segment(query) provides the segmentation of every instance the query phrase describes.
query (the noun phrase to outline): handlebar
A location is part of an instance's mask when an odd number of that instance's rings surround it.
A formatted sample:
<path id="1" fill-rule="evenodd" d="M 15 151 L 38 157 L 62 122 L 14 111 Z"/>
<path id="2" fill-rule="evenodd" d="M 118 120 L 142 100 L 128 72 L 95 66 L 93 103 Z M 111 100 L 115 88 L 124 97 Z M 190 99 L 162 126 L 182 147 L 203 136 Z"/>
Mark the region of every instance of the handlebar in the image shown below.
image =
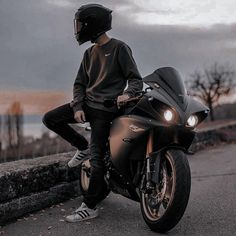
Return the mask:
<path id="1" fill-rule="evenodd" d="M 115 106 L 117 103 L 117 99 L 105 99 L 103 103 L 104 106 L 108 108 Z M 142 93 L 141 95 L 134 97 L 131 98 L 125 101 L 125 104 L 131 102 L 139 100 L 143 95 Z"/>

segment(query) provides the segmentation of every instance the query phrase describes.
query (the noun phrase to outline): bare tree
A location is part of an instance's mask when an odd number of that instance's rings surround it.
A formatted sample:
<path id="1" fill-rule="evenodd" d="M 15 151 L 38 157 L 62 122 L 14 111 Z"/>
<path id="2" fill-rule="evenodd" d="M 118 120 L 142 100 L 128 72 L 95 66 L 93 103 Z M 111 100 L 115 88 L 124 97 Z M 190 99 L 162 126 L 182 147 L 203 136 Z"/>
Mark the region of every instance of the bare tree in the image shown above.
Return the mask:
<path id="1" fill-rule="evenodd" d="M 7 143 L 9 147 L 13 147 L 14 146 L 18 147 L 22 144 L 23 140 L 23 110 L 20 103 L 21 102 L 14 102 L 7 111 L 6 116 L 6 121 L 5 121 L 7 132 Z"/>
<path id="2" fill-rule="evenodd" d="M 214 63 L 211 67 L 207 68 L 202 71 L 196 71 L 191 75 L 192 79 L 187 83 L 192 95 L 199 98 L 209 107 L 210 111 L 210 118 L 213 122 L 214 118 L 214 107 L 222 96 L 228 96 L 235 86 L 234 80 L 235 72 L 230 66 L 226 65 L 218 65 L 218 63 Z"/>
<path id="3" fill-rule="evenodd" d="M 2 116 L 0 113 L 0 158 L 1 156 L 3 142 L 3 138 L 2 127 Z"/>
<path id="4" fill-rule="evenodd" d="M 9 108 L 6 113 L 5 127 L 7 130 L 6 135 L 7 133 L 6 143 L 7 141 L 7 146 L 11 148 L 13 147 L 13 132 L 11 115 L 9 113 Z"/>

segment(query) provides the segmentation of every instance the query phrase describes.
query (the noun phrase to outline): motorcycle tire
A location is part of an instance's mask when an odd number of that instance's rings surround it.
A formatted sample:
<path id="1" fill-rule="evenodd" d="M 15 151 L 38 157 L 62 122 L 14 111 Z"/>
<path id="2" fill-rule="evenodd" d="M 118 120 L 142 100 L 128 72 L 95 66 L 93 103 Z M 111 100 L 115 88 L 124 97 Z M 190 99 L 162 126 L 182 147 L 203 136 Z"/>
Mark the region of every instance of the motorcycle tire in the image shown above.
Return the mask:
<path id="1" fill-rule="evenodd" d="M 82 195 L 86 195 L 87 190 L 88 191 L 90 179 L 90 174 L 91 166 L 89 160 L 89 158 L 86 158 L 82 163 L 80 167 L 80 179 L 79 184 L 80 182 L 80 188 Z M 107 185 L 107 187 L 104 191 L 104 195 L 101 200 L 98 201 L 100 202 L 106 198 L 109 195 L 110 191 L 110 190 Z"/>
<path id="2" fill-rule="evenodd" d="M 82 194 L 85 194 L 88 190 L 90 179 L 90 170 L 91 166 L 90 165 L 89 158 L 86 158 L 82 163 L 80 166 L 80 182 L 79 180 L 80 185 L 80 189 Z"/>
<path id="3" fill-rule="evenodd" d="M 161 233 L 167 232 L 175 226 L 179 222 L 183 215 L 187 206 L 189 198 L 191 186 L 191 176 L 189 164 L 187 158 L 183 152 L 184 151 L 171 149 L 166 151 L 161 161 L 160 176 L 160 180 L 159 184 L 155 186 L 156 195 L 153 193 L 149 193 L 141 192 L 141 202 L 140 200 L 142 215 L 144 220 L 151 230 Z M 160 198 L 163 198 L 161 203 Z"/>

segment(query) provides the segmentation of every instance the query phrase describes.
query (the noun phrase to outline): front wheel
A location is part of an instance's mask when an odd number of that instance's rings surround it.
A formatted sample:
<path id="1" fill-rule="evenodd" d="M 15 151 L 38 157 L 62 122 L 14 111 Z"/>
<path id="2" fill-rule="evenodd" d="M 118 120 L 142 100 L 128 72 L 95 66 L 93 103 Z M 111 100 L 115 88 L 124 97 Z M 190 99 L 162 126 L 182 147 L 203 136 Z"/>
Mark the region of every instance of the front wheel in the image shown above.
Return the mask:
<path id="1" fill-rule="evenodd" d="M 160 169 L 160 180 L 159 184 L 154 184 L 154 189 L 150 192 L 141 191 L 141 209 L 144 220 L 151 230 L 162 233 L 167 231 L 173 228 L 179 221 L 183 215 L 187 205 L 190 193 L 191 183 L 191 177 L 190 170 L 187 158 L 181 150 L 167 150 L 161 160 Z"/>

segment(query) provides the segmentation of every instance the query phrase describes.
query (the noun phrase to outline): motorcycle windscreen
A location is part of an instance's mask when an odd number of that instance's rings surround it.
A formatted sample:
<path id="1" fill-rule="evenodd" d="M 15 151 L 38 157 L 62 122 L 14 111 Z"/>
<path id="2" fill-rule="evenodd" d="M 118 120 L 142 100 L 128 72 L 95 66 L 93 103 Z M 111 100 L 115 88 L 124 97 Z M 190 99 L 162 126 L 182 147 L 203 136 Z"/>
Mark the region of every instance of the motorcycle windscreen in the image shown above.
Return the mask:
<path id="1" fill-rule="evenodd" d="M 178 71 L 175 69 L 171 67 L 164 67 L 158 69 L 151 74 L 143 78 L 143 82 L 147 83 L 150 86 L 154 89 L 158 89 L 158 87 L 160 87 L 164 89 L 168 94 L 168 95 L 172 97 L 182 109 L 183 110 L 185 110 L 187 106 L 187 94 L 185 86 L 181 77 Z"/>

